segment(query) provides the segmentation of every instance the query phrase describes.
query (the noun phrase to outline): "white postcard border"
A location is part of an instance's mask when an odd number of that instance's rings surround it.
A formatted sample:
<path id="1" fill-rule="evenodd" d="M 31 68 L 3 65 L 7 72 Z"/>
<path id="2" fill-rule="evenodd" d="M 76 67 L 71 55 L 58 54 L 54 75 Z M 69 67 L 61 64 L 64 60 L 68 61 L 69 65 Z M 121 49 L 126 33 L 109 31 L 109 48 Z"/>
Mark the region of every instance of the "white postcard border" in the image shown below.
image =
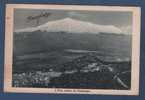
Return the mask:
<path id="1" fill-rule="evenodd" d="M 96 94 L 105 95 L 103 94 L 112 95 L 138 95 L 139 93 L 139 75 L 140 49 L 140 16 L 141 16 L 139 7 L 129 7 L 111 6 L 88 6 L 70 5 L 45 5 L 27 4 L 7 4 L 6 7 L 6 11 L 5 34 L 5 57 L 4 62 L 4 91 L 7 92 L 29 93 L 61 93 L 70 94 L 68 93 L 75 94 Z M 131 90 L 114 90 L 108 89 L 110 90 L 100 89 L 73 89 L 55 88 L 20 88 L 12 87 L 12 67 L 13 43 L 13 23 L 14 9 L 17 9 L 15 8 L 22 9 L 42 9 L 61 10 L 79 10 L 98 11 L 118 11 L 127 12 L 129 11 L 133 13 L 132 38 L 132 57 L 131 84 Z"/>

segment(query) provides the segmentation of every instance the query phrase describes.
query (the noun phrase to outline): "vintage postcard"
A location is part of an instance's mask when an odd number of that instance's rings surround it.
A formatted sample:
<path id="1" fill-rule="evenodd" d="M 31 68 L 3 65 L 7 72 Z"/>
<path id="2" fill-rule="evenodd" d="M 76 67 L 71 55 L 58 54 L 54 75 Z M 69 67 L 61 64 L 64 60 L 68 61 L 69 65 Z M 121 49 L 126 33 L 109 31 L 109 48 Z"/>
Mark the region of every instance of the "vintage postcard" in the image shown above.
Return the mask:
<path id="1" fill-rule="evenodd" d="M 46 5 L 24 4 L 7 4 L 6 7 L 5 40 L 5 61 L 4 68 L 5 66 L 4 79 L 4 91 L 7 92 L 39 93 L 56 93 L 85 94 L 118 95 L 139 95 L 139 72 L 140 38 L 140 7 L 131 7 L 109 6 L 90 6 L 68 5 Z"/>

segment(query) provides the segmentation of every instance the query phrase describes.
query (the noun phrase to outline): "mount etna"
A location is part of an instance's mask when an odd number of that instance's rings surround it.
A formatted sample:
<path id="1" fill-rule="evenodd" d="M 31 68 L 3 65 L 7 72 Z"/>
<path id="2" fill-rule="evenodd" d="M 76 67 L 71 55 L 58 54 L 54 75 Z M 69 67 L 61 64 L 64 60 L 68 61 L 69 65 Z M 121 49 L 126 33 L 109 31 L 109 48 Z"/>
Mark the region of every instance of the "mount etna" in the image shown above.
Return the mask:
<path id="1" fill-rule="evenodd" d="M 16 30 L 14 31 L 13 50 L 13 87 L 47 87 L 70 88 L 78 88 L 111 89 L 130 89 L 131 71 L 131 36 L 133 35 L 127 33 L 123 33 L 120 29 L 112 25 L 99 25 L 89 22 L 87 22 L 70 18 L 59 19 L 61 20 L 50 21 L 39 26 L 28 28 Z M 22 77 L 24 80 L 20 80 Z"/>

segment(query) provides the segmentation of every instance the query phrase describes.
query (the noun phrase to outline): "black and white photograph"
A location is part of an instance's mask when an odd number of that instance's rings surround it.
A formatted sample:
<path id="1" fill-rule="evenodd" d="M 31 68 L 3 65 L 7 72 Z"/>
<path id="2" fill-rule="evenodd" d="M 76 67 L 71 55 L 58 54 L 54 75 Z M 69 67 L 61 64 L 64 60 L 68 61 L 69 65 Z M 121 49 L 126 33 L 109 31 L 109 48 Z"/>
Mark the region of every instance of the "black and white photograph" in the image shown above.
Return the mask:
<path id="1" fill-rule="evenodd" d="M 5 58 L 5 90 L 9 92 L 24 92 L 45 93 L 64 93 L 101 94 L 138 95 L 139 63 L 139 50 L 140 18 L 139 14 L 140 9 L 136 7 L 122 7 L 90 6 L 82 6 L 60 5 L 36 5 L 22 4 L 24 5 L 16 4 L 7 5 L 6 19 Z"/>

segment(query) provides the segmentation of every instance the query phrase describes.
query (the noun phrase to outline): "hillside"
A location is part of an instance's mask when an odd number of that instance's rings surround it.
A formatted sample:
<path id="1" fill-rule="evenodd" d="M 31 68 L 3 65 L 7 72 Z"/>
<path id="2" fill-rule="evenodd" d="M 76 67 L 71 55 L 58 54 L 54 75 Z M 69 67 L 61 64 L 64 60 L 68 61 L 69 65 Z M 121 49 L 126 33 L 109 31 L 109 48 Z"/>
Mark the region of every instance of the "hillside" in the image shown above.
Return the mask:
<path id="1" fill-rule="evenodd" d="M 23 54 L 39 52 L 44 51 L 42 52 L 48 51 L 59 50 L 59 51 L 67 49 L 71 49 L 88 50 L 99 50 L 107 52 L 118 53 L 121 55 L 126 56 L 130 56 L 131 41 L 131 37 L 130 35 L 116 34 L 107 34 L 103 33 L 99 34 L 77 34 L 62 32 L 48 32 L 34 31 L 36 32 L 25 33 L 25 32 L 18 34 L 14 34 L 14 53 L 19 55 L 23 55 Z"/>

